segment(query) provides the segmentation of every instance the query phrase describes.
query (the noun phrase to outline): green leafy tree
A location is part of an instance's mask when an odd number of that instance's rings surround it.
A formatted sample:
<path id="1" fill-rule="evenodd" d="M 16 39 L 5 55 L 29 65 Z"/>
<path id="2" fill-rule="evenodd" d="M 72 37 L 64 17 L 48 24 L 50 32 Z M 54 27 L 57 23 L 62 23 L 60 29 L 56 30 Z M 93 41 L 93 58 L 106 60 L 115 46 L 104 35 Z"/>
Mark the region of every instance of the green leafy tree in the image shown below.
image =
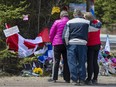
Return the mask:
<path id="1" fill-rule="evenodd" d="M 5 49 L 1 51 L 0 52 L 0 68 L 5 72 L 15 74 L 19 72 L 21 67 L 20 65 L 19 67 L 19 59 L 17 55 L 17 53 L 9 51 L 7 47 L 6 49 Z"/>
<path id="2" fill-rule="evenodd" d="M 101 20 L 103 23 L 108 24 L 116 23 L 116 19 L 115 21 L 116 15 L 116 9 L 115 4 L 116 6 L 116 1 L 114 0 L 96 0 L 95 3 L 95 11 L 97 18 Z"/>
<path id="3" fill-rule="evenodd" d="M 62 7 L 66 5 L 68 6 L 70 2 L 71 3 L 82 3 L 88 0 L 41 0 L 41 3 L 40 0 L 7 0 L 0 0 L 0 39 L 2 39 L 1 42 L 5 40 L 4 39 L 3 29 L 5 29 L 4 27 L 4 23 L 9 23 L 13 26 L 14 25 L 18 25 L 18 26 L 20 30 L 20 34 L 25 38 L 31 38 L 31 39 L 35 38 L 40 31 L 41 31 L 43 27 L 48 27 L 50 28 L 53 22 L 58 15 L 51 15 L 51 11 L 53 6 L 59 6 L 62 10 Z M 104 23 L 114 23 L 116 22 L 115 17 L 116 19 L 116 11 L 115 4 L 116 4 L 115 0 L 95 0 L 95 9 L 96 17 L 102 21 Z M 22 16 L 23 14 L 27 14 L 29 15 L 29 19 L 28 21 L 24 21 L 22 20 Z M 39 25 L 39 29 L 38 29 L 38 25 Z M 41 23 L 38 24 L 38 22 L 39 22 Z M 39 30 L 39 32 L 37 31 Z"/>
<path id="4" fill-rule="evenodd" d="M 105 2 L 104 2 L 103 6 L 104 5 L 103 11 L 104 9 L 104 14 L 103 18 L 102 18 L 104 22 L 109 23 L 116 23 L 116 1 L 114 0 L 109 0 Z"/>

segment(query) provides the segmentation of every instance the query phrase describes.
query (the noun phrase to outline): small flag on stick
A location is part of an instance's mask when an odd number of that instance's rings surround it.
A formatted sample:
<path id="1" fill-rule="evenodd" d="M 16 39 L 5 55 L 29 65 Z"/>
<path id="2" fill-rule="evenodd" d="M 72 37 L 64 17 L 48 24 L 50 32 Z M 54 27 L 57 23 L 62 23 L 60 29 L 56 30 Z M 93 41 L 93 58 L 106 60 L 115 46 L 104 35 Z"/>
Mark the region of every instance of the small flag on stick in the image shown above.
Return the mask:
<path id="1" fill-rule="evenodd" d="M 107 35 L 106 42 L 105 46 L 104 51 L 109 52 L 110 52 L 110 46 L 109 35 Z"/>

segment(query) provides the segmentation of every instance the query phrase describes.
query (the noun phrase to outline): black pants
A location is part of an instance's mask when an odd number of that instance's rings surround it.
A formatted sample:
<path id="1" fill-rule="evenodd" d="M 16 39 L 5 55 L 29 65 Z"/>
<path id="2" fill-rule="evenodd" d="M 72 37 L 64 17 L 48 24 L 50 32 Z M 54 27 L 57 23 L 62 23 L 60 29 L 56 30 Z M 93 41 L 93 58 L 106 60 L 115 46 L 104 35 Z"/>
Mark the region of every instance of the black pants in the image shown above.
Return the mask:
<path id="1" fill-rule="evenodd" d="M 93 80 L 97 80 L 98 74 L 99 73 L 99 66 L 98 66 L 98 54 L 100 49 L 100 45 L 88 46 L 88 51 L 87 51 L 87 72 L 88 72 L 88 78 L 86 79 L 90 80 L 93 79 Z M 93 75 L 93 78 L 92 75 Z M 94 74 L 94 75 L 93 75 Z"/>
<path id="2" fill-rule="evenodd" d="M 59 65 L 61 57 L 62 54 L 63 60 L 63 64 L 64 62 L 63 67 L 63 76 L 64 80 L 69 81 L 70 81 L 70 76 L 69 69 L 67 61 L 67 53 L 65 45 L 55 45 L 54 48 L 54 54 L 55 62 L 53 75 L 53 79 L 56 80 L 58 79 L 58 75 Z"/>

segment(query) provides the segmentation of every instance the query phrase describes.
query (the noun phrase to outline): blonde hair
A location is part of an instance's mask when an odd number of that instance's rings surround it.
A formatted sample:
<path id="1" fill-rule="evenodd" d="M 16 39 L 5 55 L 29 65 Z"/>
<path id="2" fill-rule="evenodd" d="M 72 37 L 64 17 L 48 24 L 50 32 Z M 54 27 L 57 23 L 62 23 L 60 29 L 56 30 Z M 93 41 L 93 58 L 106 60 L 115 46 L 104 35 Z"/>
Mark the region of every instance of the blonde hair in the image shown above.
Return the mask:
<path id="1" fill-rule="evenodd" d="M 89 12 L 87 12 L 84 14 L 84 18 L 91 21 L 95 19 L 93 15 Z"/>

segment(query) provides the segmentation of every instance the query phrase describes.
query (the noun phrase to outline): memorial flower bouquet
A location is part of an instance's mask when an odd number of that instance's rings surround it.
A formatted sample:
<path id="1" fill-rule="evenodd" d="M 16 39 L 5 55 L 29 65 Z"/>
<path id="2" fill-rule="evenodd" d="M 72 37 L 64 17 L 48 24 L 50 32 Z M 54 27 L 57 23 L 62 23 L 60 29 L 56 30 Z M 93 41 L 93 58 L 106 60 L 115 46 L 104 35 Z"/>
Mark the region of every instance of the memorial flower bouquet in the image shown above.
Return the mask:
<path id="1" fill-rule="evenodd" d="M 33 69 L 33 72 L 41 76 L 42 74 L 43 76 L 43 72 L 42 68 L 37 68 L 37 67 Z"/>

